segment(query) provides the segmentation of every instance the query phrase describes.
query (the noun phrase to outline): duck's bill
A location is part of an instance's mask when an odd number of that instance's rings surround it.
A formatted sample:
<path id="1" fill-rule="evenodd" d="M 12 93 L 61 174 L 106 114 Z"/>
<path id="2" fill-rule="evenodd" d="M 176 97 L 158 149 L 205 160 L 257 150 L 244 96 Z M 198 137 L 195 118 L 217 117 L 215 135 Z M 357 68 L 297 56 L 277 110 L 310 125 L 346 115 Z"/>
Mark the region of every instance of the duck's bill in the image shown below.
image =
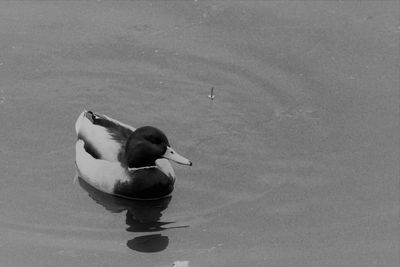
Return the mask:
<path id="1" fill-rule="evenodd" d="M 163 156 L 165 158 L 180 164 L 192 166 L 192 162 L 179 154 L 171 148 L 169 147 L 167 147 L 167 149 Z"/>

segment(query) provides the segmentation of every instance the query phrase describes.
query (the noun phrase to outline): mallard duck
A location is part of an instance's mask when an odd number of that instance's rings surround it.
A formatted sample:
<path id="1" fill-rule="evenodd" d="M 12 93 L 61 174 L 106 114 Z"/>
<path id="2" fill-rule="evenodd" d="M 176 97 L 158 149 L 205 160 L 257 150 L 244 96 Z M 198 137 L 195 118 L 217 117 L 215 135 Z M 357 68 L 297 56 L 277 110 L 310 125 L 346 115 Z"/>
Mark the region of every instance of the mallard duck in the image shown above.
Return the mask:
<path id="1" fill-rule="evenodd" d="M 180 155 L 172 149 L 166 136 L 161 130 L 151 126 L 146 126 L 135 129 L 135 128 L 104 115 L 85 110 L 79 116 L 75 125 L 76 133 L 78 138 L 76 142 L 76 163 L 78 176 L 97 189 L 106 193 L 132 199 L 155 199 L 167 196 L 172 192 L 175 180 L 175 174 L 169 160 L 185 165 L 192 165 L 191 161 Z"/>

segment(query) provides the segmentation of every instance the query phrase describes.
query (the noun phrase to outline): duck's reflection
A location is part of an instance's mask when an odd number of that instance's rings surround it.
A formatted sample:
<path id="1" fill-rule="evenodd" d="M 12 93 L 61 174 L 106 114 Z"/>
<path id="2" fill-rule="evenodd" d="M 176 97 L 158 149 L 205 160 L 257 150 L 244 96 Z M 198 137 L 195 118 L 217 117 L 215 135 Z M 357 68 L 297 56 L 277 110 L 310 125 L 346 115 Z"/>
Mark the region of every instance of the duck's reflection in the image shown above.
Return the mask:
<path id="1" fill-rule="evenodd" d="M 136 237 L 134 239 L 130 240 L 127 242 L 127 246 L 131 249 L 136 251 L 149 253 L 154 252 L 158 252 L 163 250 L 168 246 L 169 242 L 169 238 L 160 234 L 154 234 L 152 235 L 148 235 Z"/>
<path id="2" fill-rule="evenodd" d="M 160 231 L 173 228 L 182 228 L 188 226 L 172 226 L 168 227 L 168 225 L 175 222 L 165 222 L 161 221 L 162 213 L 168 206 L 172 197 L 168 197 L 156 200 L 137 201 L 125 199 L 104 193 L 98 190 L 87 183 L 83 179 L 79 178 L 78 180 L 81 187 L 88 192 L 89 196 L 99 204 L 109 211 L 115 213 L 119 213 L 126 210 L 126 224 L 128 225 L 127 232 L 149 232 Z M 169 245 L 169 237 L 159 234 L 154 234 L 152 235 L 139 236 L 127 242 L 127 246 L 131 249 L 141 252 L 156 252 L 164 250 Z"/>

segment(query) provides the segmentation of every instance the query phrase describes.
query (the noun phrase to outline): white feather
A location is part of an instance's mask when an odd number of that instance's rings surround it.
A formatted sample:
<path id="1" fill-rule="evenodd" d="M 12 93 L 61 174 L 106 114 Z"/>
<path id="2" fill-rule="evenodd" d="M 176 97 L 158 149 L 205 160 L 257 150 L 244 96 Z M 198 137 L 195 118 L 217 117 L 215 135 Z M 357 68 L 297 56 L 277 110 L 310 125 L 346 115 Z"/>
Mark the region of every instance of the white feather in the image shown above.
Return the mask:
<path id="1" fill-rule="evenodd" d="M 89 140 L 90 144 L 95 147 L 98 152 L 99 152 L 103 159 L 110 161 L 118 161 L 118 154 L 120 150 L 121 146 L 118 142 L 114 140 L 107 130 L 103 126 L 94 125 L 85 115 L 85 110 L 78 118 L 75 125 L 77 135 L 80 136 L 84 140 Z"/>
<path id="2" fill-rule="evenodd" d="M 175 174 L 173 169 L 169 161 L 169 160 L 163 158 L 161 159 L 157 159 L 155 162 L 158 168 L 166 175 L 174 179 L 175 181 Z"/>
<path id="3" fill-rule="evenodd" d="M 76 145 L 76 164 L 80 174 L 80 177 L 96 188 L 104 192 L 113 194 L 114 185 L 118 182 L 124 182 L 129 180 L 128 176 L 125 169 L 117 162 L 111 162 L 106 160 L 96 159 L 91 156 L 84 148 L 84 140 L 77 140 Z M 114 179 L 110 179 L 111 176 Z"/>
<path id="4" fill-rule="evenodd" d="M 79 134 L 79 130 L 81 127 L 83 118 L 85 117 L 86 110 L 84 110 L 78 117 L 78 118 L 75 124 L 76 135 L 78 136 Z"/>

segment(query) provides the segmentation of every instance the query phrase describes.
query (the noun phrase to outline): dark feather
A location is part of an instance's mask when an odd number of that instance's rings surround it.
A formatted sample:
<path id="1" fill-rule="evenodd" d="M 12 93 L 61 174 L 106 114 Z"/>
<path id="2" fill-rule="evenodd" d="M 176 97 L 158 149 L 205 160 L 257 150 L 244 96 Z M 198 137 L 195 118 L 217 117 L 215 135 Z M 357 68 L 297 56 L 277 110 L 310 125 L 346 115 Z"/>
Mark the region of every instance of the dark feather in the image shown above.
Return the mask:
<path id="1" fill-rule="evenodd" d="M 87 117 L 91 120 L 93 124 L 101 126 L 107 129 L 107 130 L 115 141 L 119 142 L 121 145 L 125 145 L 127 140 L 129 137 L 133 132 L 133 131 L 114 122 L 100 115 L 96 114 L 91 111 L 86 112 L 88 113 Z"/>
<path id="2" fill-rule="evenodd" d="M 119 182 L 115 184 L 114 190 L 114 194 L 128 197 L 132 198 L 145 199 L 151 199 L 164 197 L 168 195 L 173 191 L 174 185 L 174 179 L 166 175 L 158 169 L 154 168 L 155 169 L 146 169 L 138 170 L 131 174 L 131 179 L 126 182 Z"/>

